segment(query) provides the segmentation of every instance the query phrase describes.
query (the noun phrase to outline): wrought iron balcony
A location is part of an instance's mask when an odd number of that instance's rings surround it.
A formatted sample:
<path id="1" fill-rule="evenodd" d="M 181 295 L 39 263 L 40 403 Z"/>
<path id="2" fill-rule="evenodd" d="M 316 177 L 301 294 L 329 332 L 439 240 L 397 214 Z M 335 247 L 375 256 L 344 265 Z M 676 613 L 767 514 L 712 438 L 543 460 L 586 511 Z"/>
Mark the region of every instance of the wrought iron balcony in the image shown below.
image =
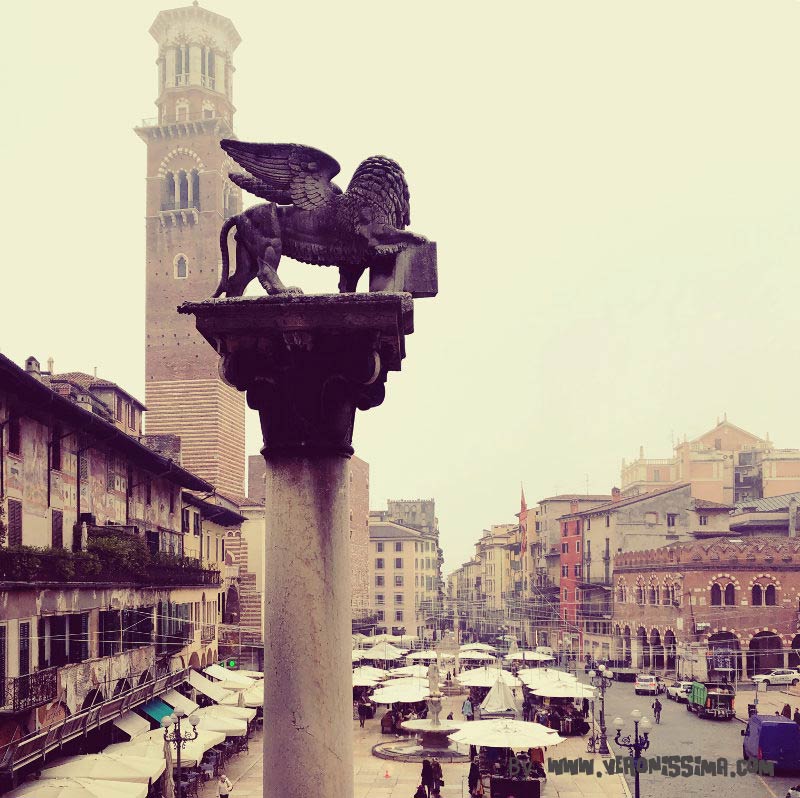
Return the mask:
<path id="1" fill-rule="evenodd" d="M 0 712 L 7 712 L 18 713 L 44 704 L 52 700 L 56 697 L 58 689 L 57 667 L 52 667 L 26 675 L 0 680 Z"/>

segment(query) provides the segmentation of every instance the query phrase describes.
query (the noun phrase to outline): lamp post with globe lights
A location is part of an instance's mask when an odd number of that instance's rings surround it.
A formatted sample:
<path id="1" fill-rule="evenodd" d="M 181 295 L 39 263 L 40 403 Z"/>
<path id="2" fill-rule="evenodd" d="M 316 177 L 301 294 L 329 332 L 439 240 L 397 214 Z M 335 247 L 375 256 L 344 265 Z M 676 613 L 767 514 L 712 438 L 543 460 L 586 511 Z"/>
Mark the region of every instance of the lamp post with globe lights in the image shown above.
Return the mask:
<path id="1" fill-rule="evenodd" d="M 590 670 L 588 674 L 592 685 L 600 690 L 600 735 L 598 753 L 601 755 L 608 755 L 610 752 L 608 745 L 606 733 L 605 710 L 605 692 L 611 685 L 613 678 L 613 671 L 600 664 L 597 670 Z"/>
<path id="2" fill-rule="evenodd" d="M 649 733 L 652 727 L 648 718 L 642 716 L 641 712 L 635 709 L 630 714 L 634 724 L 634 730 L 633 735 L 622 736 L 622 730 L 625 724 L 624 720 L 620 716 L 614 719 L 613 724 L 617 730 L 614 741 L 617 745 L 627 747 L 633 759 L 635 792 L 633 798 L 640 798 L 639 771 L 638 764 L 641 754 L 650 746 Z"/>
<path id="3" fill-rule="evenodd" d="M 187 718 L 192 727 L 192 732 L 181 732 L 181 719 L 186 715 L 181 709 L 175 709 L 173 713 L 162 718 L 161 723 L 164 730 L 164 740 L 169 744 L 175 743 L 176 749 L 176 767 L 178 774 L 176 785 L 176 798 L 182 798 L 181 773 L 181 751 L 187 742 L 198 738 L 197 726 L 200 720 L 198 716 L 193 714 Z M 169 732 L 170 725 L 174 727 L 173 733 Z"/>

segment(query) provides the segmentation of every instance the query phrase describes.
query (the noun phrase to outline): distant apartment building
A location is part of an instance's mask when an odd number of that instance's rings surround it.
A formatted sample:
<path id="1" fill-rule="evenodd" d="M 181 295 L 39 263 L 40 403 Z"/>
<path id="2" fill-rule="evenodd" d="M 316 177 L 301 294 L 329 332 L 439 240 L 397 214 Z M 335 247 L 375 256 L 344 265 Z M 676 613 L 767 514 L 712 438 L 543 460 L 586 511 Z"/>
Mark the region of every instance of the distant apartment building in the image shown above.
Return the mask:
<path id="1" fill-rule="evenodd" d="M 375 613 L 376 632 L 414 635 L 422 639 L 438 638 L 444 624 L 442 579 L 441 581 L 441 551 L 438 545 L 438 528 L 420 524 L 421 528 L 408 526 L 392 518 L 392 512 L 388 511 L 370 511 L 369 520 L 370 549 L 368 567 L 370 597 L 369 602 Z"/>
<path id="2" fill-rule="evenodd" d="M 570 640 L 577 632 L 581 651 L 598 659 L 608 659 L 613 648 L 611 621 L 613 598 L 612 574 L 614 557 L 621 553 L 653 549 L 677 541 L 689 541 L 702 537 L 715 537 L 727 533 L 730 507 L 705 500 L 693 498 L 691 484 L 678 484 L 640 495 L 624 498 L 618 489 L 613 489 L 611 501 L 580 511 L 569 513 L 562 518 L 561 565 L 561 617 L 573 629 Z"/>
<path id="3" fill-rule="evenodd" d="M 724 419 L 711 430 L 690 441 L 685 440 L 675 445 L 673 457 L 658 459 L 646 458 L 641 447 L 638 459 L 628 463 L 623 460 L 621 475 L 621 489 L 623 498 L 680 483 L 691 483 L 694 497 L 732 506 L 743 501 L 780 495 L 800 490 L 800 449 L 779 449 L 767 438 L 761 438 L 736 426 Z"/>
<path id="4" fill-rule="evenodd" d="M 24 371 L 0 354 L 0 564 L 0 603 L 4 608 L 0 624 L 0 762 L 10 776 L 20 764 L 18 739 L 48 725 L 59 729 L 66 740 L 88 730 L 72 723 L 72 717 L 96 730 L 115 722 L 125 711 L 171 686 L 171 674 L 212 663 L 218 658 L 217 625 L 223 620 L 228 602 L 235 599 L 235 573 L 223 573 L 225 535 L 241 520 L 235 511 L 218 507 L 191 492 L 211 496 L 215 487 L 139 441 L 141 404 L 115 384 L 77 373 L 61 376 L 42 371 L 36 358 L 28 358 Z M 102 707 L 88 719 L 80 713 Z"/>

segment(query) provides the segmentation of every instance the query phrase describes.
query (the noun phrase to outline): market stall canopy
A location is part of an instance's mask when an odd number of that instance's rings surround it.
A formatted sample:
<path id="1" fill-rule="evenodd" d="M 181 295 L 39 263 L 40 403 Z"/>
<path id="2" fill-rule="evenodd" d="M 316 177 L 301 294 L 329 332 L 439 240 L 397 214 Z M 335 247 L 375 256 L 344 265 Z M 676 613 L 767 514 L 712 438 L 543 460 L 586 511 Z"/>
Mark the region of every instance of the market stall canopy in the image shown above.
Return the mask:
<path id="1" fill-rule="evenodd" d="M 460 651 L 480 651 L 496 653 L 496 649 L 492 646 L 487 644 L 481 643 L 471 643 L 469 644 L 465 644 L 460 647 Z"/>
<path id="2" fill-rule="evenodd" d="M 257 681 L 259 680 L 263 680 L 264 676 L 264 673 L 260 671 L 244 670 L 239 670 L 235 672 L 240 675 Z"/>
<path id="3" fill-rule="evenodd" d="M 247 721 L 251 721 L 256 717 L 257 713 L 256 708 L 250 707 L 245 707 L 222 704 L 204 708 L 207 709 L 212 709 L 224 715 L 235 718 Z"/>
<path id="4" fill-rule="evenodd" d="M 477 687 L 493 687 L 498 680 L 502 682 L 509 687 L 521 687 L 522 683 L 519 679 L 515 677 L 509 672 L 496 667 L 485 667 L 464 671 L 457 676 L 459 683 L 464 686 Z"/>
<path id="5" fill-rule="evenodd" d="M 174 689 L 170 689 L 160 696 L 162 700 L 176 709 L 182 710 L 186 716 L 191 714 L 197 710 L 199 705 L 181 694 Z"/>
<path id="6" fill-rule="evenodd" d="M 378 660 L 394 660 L 402 658 L 406 651 L 399 649 L 387 642 L 383 642 L 366 649 L 363 653 L 365 659 Z"/>
<path id="7" fill-rule="evenodd" d="M 199 710 L 196 714 L 200 720 L 197 726 L 198 731 L 207 730 L 223 733 L 227 737 L 240 737 L 247 734 L 247 720 L 237 718 L 215 711 L 216 708 L 209 707 Z"/>
<path id="8" fill-rule="evenodd" d="M 369 638 L 364 642 L 374 644 L 383 642 L 396 643 L 401 646 L 408 644 L 410 644 L 419 639 L 416 635 L 401 635 L 381 634 Z"/>
<path id="9" fill-rule="evenodd" d="M 162 718 L 171 715 L 173 712 L 174 708 L 163 701 L 159 698 L 154 698 L 143 704 L 136 709 L 143 712 L 158 723 L 160 723 Z"/>
<path id="10" fill-rule="evenodd" d="M 419 664 L 414 665 L 408 665 L 392 669 L 388 673 L 389 679 L 395 679 L 401 677 L 406 677 L 427 678 L 428 666 Z"/>
<path id="11" fill-rule="evenodd" d="M 361 666 L 354 669 L 353 672 L 354 678 L 357 676 L 367 679 L 371 679 L 374 681 L 378 681 L 388 677 L 388 671 L 370 666 Z"/>
<path id="12" fill-rule="evenodd" d="M 132 756 L 154 758 L 163 760 L 165 752 L 164 734 L 162 729 L 157 729 L 146 734 L 138 736 L 131 741 L 107 746 L 102 753 L 128 755 Z M 182 762 L 188 767 L 195 767 L 201 759 L 206 750 L 225 741 L 225 735 L 219 732 L 202 729 L 197 729 L 198 735 L 196 739 L 186 743 L 181 753 Z M 171 748 L 174 760 L 176 756 L 176 745 L 172 743 Z"/>
<path id="13" fill-rule="evenodd" d="M 236 703 L 236 697 L 234 693 L 221 687 L 218 683 L 213 682 L 196 671 L 190 670 L 188 680 L 190 685 L 214 701 L 220 703 L 227 697 L 234 696 L 234 703 Z"/>
<path id="14" fill-rule="evenodd" d="M 149 722 L 134 712 L 128 711 L 112 721 L 115 726 L 133 738 L 139 735 L 150 731 L 151 727 Z"/>
<path id="15" fill-rule="evenodd" d="M 406 656 L 406 661 L 412 661 L 421 660 L 432 661 L 437 659 L 437 652 L 430 650 L 421 650 L 410 653 Z"/>
<path id="16" fill-rule="evenodd" d="M 256 682 L 254 680 L 242 675 L 235 671 L 232 671 L 215 664 L 205 668 L 203 672 L 207 675 L 217 680 L 224 689 L 251 688 Z"/>
<path id="17" fill-rule="evenodd" d="M 412 685 L 400 685 L 396 686 L 391 683 L 381 687 L 375 691 L 371 697 L 371 700 L 379 704 L 408 703 L 415 703 L 423 700 L 429 696 L 429 691 L 427 683 L 421 680 L 417 683 Z"/>
<path id="18" fill-rule="evenodd" d="M 264 698 L 264 682 L 258 682 L 252 687 L 243 691 L 239 689 L 228 694 L 218 703 L 225 706 L 241 706 L 253 708 L 263 706 Z"/>
<path id="19" fill-rule="evenodd" d="M 594 699 L 596 695 L 596 689 L 590 686 L 576 682 L 572 684 L 567 684 L 555 682 L 551 682 L 531 688 L 532 692 L 542 697 L 561 698 L 581 698 Z"/>
<path id="20" fill-rule="evenodd" d="M 356 662 L 359 661 L 364 658 L 363 652 L 354 650 L 352 653 L 352 662 Z"/>
<path id="21" fill-rule="evenodd" d="M 536 662 L 554 661 L 555 658 L 549 655 L 534 651 L 526 650 L 520 650 L 509 654 L 504 658 L 509 661 Z"/>
<path id="22" fill-rule="evenodd" d="M 5 798 L 146 798 L 149 785 L 108 780 L 101 780 L 81 778 L 65 778 L 63 779 L 45 779 L 26 783 L 17 788 L 5 794 Z"/>
<path id="23" fill-rule="evenodd" d="M 353 671 L 352 678 L 352 687 L 375 687 L 381 680 L 373 676 L 369 676 L 364 674 L 359 674 Z"/>
<path id="24" fill-rule="evenodd" d="M 495 655 L 489 652 L 478 650 L 465 650 L 458 653 L 458 658 L 462 661 L 486 661 L 495 659 Z"/>
<path id="25" fill-rule="evenodd" d="M 448 736 L 451 741 L 464 745 L 471 745 L 498 748 L 510 748 L 515 751 L 523 749 L 557 745 L 565 740 L 554 730 L 537 723 L 505 719 L 492 719 L 468 722 L 458 731 Z"/>
<path id="26" fill-rule="evenodd" d="M 517 673 L 517 677 L 526 685 L 532 688 L 537 685 L 548 684 L 554 682 L 559 682 L 565 684 L 572 684 L 577 682 L 577 678 L 573 675 L 560 670 L 540 667 L 541 668 L 520 669 Z"/>
<path id="27" fill-rule="evenodd" d="M 157 759 L 118 754 L 102 754 L 96 754 L 73 756 L 56 765 L 43 769 L 40 775 L 41 779 L 68 778 L 85 778 L 147 784 L 159 778 L 165 769 L 165 761 Z"/>
<path id="28" fill-rule="evenodd" d="M 512 711 L 516 711 L 516 701 L 509 686 L 501 679 L 498 678 L 480 705 L 481 712 L 492 713 L 498 713 Z"/>

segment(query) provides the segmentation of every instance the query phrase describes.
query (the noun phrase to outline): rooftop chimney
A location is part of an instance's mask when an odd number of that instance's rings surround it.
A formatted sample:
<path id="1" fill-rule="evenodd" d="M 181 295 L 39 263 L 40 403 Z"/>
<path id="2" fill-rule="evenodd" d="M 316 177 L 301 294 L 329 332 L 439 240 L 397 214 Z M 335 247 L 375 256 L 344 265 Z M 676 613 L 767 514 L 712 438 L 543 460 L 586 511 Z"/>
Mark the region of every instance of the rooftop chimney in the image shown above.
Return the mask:
<path id="1" fill-rule="evenodd" d="M 792 496 L 789 502 L 788 511 L 789 515 L 788 522 L 788 536 L 791 538 L 797 538 L 797 520 L 798 502 L 796 496 Z"/>
<path id="2" fill-rule="evenodd" d="M 38 360 L 33 356 L 29 356 L 25 362 L 25 369 L 27 373 L 39 380 L 41 380 L 41 375 L 40 364 Z"/>
<path id="3" fill-rule="evenodd" d="M 53 356 L 49 357 L 47 362 L 48 366 L 48 371 L 50 374 L 54 374 L 54 361 Z"/>
<path id="4" fill-rule="evenodd" d="M 612 501 L 617 502 L 621 500 L 621 490 L 617 487 L 612 487 L 611 492 Z"/>

